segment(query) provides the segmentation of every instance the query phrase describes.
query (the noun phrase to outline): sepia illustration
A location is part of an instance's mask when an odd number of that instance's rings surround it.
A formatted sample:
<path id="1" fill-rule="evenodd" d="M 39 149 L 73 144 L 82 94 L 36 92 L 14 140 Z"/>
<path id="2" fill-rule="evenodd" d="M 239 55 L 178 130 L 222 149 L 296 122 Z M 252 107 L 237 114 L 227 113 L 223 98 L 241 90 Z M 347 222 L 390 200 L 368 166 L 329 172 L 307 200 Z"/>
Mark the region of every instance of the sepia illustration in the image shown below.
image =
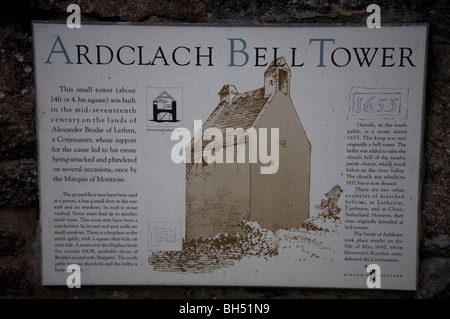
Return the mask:
<path id="1" fill-rule="evenodd" d="M 196 163 L 190 160 L 186 165 L 186 214 L 185 235 L 181 251 L 154 251 L 149 258 L 149 262 L 157 271 L 203 273 L 230 266 L 245 257 L 252 256 L 267 258 L 277 256 L 282 252 L 295 250 L 299 260 L 307 260 L 313 258 L 331 259 L 320 251 L 330 252 L 334 249 L 328 246 L 323 239 L 339 229 L 340 221 L 339 215 L 340 209 L 337 205 L 342 190 L 338 184 L 330 190 L 320 204 L 314 207 L 319 211 L 312 218 L 309 211 L 311 160 L 311 145 L 290 97 L 290 85 L 291 71 L 284 58 L 280 57 L 269 66 L 264 74 L 264 86 L 258 89 L 240 93 L 233 84 L 227 84 L 219 91 L 220 101 L 203 126 L 203 130 L 214 127 L 222 131 L 224 135 L 227 128 L 240 128 L 244 130 L 275 127 L 279 129 L 279 167 L 276 174 L 260 174 L 261 163 L 244 162 L 222 163 Z M 239 143 L 245 143 L 246 149 L 250 148 L 248 138 L 244 141 L 236 139 L 232 144 L 237 148 Z M 193 139 L 189 147 L 191 156 L 196 157 Z M 206 148 L 207 141 L 203 140 L 200 151 Z"/>
<path id="2" fill-rule="evenodd" d="M 290 83 L 291 71 L 283 57 L 276 60 L 276 66 L 273 62 L 264 73 L 264 87 L 255 90 L 239 93 L 233 85 L 227 84 L 219 92 L 220 102 L 204 124 L 203 129 L 214 127 L 223 131 L 227 128 L 257 129 L 262 128 L 279 128 L 279 168 L 276 174 L 266 175 L 260 173 L 260 163 L 250 163 L 198 164 L 187 164 L 186 171 L 186 238 L 212 237 L 221 233 L 235 234 L 238 230 L 237 225 L 242 220 L 256 221 L 263 227 L 273 231 L 278 229 L 298 226 L 309 217 L 309 207 L 311 146 L 290 97 Z M 206 146 L 205 140 L 202 148 Z"/>
<path id="3" fill-rule="evenodd" d="M 149 264 L 157 271 L 183 273 L 207 273 L 225 267 L 229 267 L 246 258 L 259 257 L 266 261 L 271 258 L 292 258 L 299 262 L 303 262 L 317 259 L 322 261 L 333 262 L 336 251 L 336 236 L 341 230 L 341 220 L 340 216 L 341 208 L 337 205 L 343 189 L 338 184 L 328 191 L 320 204 L 315 205 L 317 215 L 302 222 L 300 226 L 287 229 L 279 229 L 274 232 L 260 226 L 258 222 L 245 220 L 238 222 L 236 226 L 237 232 L 233 235 L 222 233 L 210 238 L 204 237 L 184 239 L 181 251 L 154 251 L 148 258 Z"/>

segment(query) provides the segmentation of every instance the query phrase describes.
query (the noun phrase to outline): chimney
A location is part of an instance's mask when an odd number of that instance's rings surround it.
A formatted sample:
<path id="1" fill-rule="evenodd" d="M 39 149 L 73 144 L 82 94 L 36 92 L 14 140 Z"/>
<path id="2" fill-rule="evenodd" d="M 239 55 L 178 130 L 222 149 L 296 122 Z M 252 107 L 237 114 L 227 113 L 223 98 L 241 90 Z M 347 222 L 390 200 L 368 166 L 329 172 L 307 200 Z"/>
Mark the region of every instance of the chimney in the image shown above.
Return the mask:
<path id="1" fill-rule="evenodd" d="M 232 100 L 239 92 L 237 90 L 234 85 L 231 85 L 227 84 L 229 85 L 224 85 L 218 94 L 219 94 L 221 103 L 222 102 L 228 102 Z"/>
<path id="2" fill-rule="evenodd" d="M 290 95 L 290 80 L 291 72 L 289 67 L 284 57 L 280 57 L 268 67 L 264 74 L 264 97 L 268 97 L 278 91 Z"/>

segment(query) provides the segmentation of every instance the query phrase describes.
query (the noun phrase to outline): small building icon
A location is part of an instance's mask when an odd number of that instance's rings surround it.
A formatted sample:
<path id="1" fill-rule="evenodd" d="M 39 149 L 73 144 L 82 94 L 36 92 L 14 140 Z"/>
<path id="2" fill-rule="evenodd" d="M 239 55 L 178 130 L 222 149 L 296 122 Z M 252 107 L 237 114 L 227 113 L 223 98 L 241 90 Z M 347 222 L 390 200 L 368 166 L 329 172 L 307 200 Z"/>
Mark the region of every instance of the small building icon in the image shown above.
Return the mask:
<path id="1" fill-rule="evenodd" d="M 175 99 L 171 95 L 166 92 L 168 91 L 163 91 L 158 97 L 153 100 L 153 117 L 152 121 L 159 122 L 177 122 L 177 103 Z"/>
<path id="2" fill-rule="evenodd" d="M 226 84 L 219 92 L 220 102 L 203 125 L 203 131 L 210 127 L 218 128 L 223 132 L 228 128 L 256 129 L 263 128 L 279 128 L 279 169 L 276 174 L 268 175 L 260 174 L 261 163 L 186 163 L 186 238 L 213 237 L 221 233 L 235 234 L 239 230 L 237 225 L 241 220 L 255 221 L 265 228 L 275 231 L 281 228 L 287 229 L 298 226 L 309 217 L 310 176 L 311 164 L 311 145 L 290 97 L 290 83 L 291 71 L 283 56 L 269 66 L 264 75 L 264 87 L 246 92 L 239 93 L 234 85 Z"/>

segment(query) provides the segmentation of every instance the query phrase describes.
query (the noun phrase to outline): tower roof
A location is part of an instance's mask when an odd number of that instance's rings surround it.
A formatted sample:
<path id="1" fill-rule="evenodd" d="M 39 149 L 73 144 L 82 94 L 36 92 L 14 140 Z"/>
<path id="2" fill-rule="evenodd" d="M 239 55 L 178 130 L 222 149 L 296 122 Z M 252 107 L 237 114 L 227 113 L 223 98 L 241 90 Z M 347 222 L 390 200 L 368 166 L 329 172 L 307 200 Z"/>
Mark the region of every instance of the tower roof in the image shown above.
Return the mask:
<path id="1" fill-rule="evenodd" d="M 156 100 L 164 98 L 167 99 L 171 99 L 173 101 L 175 100 L 172 96 L 165 91 L 162 92 L 162 93 L 158 95 L 159 96 L 155 98 L 154 101 L 158 101 Z"/>
<path id="2" fill-rule="evenodd" d="M 276 59 L 276 61 L 272 61 L 272 62 L 266 70 L 264 74 L 271 72 L 272 72 L 280 67 L 289 71 L 289 72 L 291 71 L 289 66 L 284 57 L 280 57 Z M 275 64 L 273 63 L 275 62 Z"/>
<path id="3" fill-rule="evenodd" d="M 231 99 L 219 101 L 219 103 L 203 125 L 203 131 L 211 127 L 219 128 L 223 133 L 225 135 L 226 128 L 241 128 L 245 130 L 255 125 L 259 116 L 270 97 L 265 94 L 265 87 L 260 88 L 246 92 L 238 93 L 234 85 L 228 85 L 223 86 L 219 94 L 232 90 L 235 94 Z M 264 74 L 268 72 L 272 72 L 277 68 L 281 67 L 290 71 L 290 70 L 283 56 L 276 60 L 276 65 L 272 62 Z M 203 140 L 203 148 L 211 141 Z M 191 142 L 191 147 L 193 147 L 193 139 Z"/>

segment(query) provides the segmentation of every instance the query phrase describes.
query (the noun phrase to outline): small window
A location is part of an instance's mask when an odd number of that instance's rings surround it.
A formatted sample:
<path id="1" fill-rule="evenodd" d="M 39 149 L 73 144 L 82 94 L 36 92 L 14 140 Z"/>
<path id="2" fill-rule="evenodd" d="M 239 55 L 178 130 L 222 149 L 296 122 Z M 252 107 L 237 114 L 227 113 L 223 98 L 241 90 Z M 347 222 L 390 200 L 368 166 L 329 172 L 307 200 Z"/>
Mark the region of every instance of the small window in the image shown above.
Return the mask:
<path id="1" fill-rule="evenodd" d="M 166 109 L 165 108 L 165 101 L 163 100 L 158 100 L 157 105 L 157 109 L 162 110 Z"/>
<path id="2" fill-rule="evenodd" d="M 285 93 L 288 93 L 288 73 L 286 70 L 280 69 L 279 68 L 278 79 L 278 90 Z"/>

